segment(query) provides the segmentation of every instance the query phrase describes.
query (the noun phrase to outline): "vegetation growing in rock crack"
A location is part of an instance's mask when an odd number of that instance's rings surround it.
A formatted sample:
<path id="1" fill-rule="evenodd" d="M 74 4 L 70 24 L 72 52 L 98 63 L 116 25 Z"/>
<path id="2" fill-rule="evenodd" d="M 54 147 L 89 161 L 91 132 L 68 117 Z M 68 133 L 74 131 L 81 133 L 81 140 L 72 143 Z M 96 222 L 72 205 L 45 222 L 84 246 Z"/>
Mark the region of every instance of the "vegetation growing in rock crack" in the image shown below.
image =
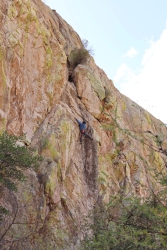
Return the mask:
<path id="1" fill-rule="evenodd" d="M 92 55 L 93 55 L 93 51 L 92 49 L 88 47 L 88 43 L 89 44 L 87 40 L 82 40 L 82 44 L 81 48 L 76 48 L 73 50 L 71 52 L 68 58 L 69 68 L 70 71 L 73 71 L 78 64 L 82 64 L 86 63 L 87 59 Z"/>

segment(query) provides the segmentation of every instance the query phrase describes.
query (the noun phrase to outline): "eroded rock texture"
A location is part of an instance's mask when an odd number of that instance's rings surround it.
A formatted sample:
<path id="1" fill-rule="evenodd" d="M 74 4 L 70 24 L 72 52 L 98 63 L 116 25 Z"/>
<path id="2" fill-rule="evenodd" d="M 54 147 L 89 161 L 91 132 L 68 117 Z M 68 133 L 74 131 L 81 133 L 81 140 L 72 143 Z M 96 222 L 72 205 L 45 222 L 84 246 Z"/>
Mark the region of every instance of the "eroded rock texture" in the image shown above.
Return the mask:
<path id="1" fill-rule="evenodd" d="M 53 10 L 48 7 L 40 0 L 2 0 L 0 4 L 0 130 L 6 130 L 10 133 L 18 135 L 24 133 L 26 137 L 25 144 L 33 147 L 45 158 L 37 173 L 30 171 L 26 173 L 28 180 L 19 186 L 19 191 L 15 194 L 7 192 L 1 197 L 1 203 L 9 209 L 11 216 L 6 218 L 2 223 L 0 233 L 3 242 L 1 248 L 6 250 L 11 249 L 38 249 L 42 250 L 57 249 L 74 249 L 79 246 L 79 242 L 82 237 L 82 227 L 83 219 L 99 200 L 107 202 L 111 194 L 116 194 L 122 187 L 128 195 L 135 193 L 145 198 L 149 191 L 150 187 L 154 189 L 157 185 L 152 176 L 155 169 L 162 170 L 167 157 L 161 151 L 167 149 L 166 132 L 166 126 L 128 98 L 121 94 L 107 77 L 103 70 L 96 65 L 93 58 L 89 58 L 85 64 L 79 64 L 70 74 L 69 82 L 68 58 L 72 50 L 82 47 L 81 40 L 77 33 Z M 83 144 L 79 144 L 79 130 L 75 118 L 87 121 L 87 133 L 93 137 L 93 141 L 83 137 Z"/>

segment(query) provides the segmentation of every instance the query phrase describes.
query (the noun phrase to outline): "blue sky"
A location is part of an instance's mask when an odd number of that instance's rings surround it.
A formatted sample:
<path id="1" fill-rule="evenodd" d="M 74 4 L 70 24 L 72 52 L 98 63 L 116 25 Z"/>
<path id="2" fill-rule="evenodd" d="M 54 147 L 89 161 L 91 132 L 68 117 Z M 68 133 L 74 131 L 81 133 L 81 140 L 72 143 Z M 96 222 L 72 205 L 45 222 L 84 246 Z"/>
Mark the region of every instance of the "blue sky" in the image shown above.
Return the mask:
<path id="1" fill-rule="evenodd" d="M 113 80 L 115 85 L 119 90 L 142 106 L 155 116 L 167 124 L 167 113 L 165 107 L 167 103 L 166 99 L 165 90 L 167 90 L 167 27 L 166 23 L 167 19 L 167 0 L 83 0 L 43 0 L 49 7 L 56 10 L 61 16 L 65 20 L 72 26 L 82 39 L 87 39 L 94 52 L 94 58 L 97 65 L 105 71 L 109 78 Z"/>

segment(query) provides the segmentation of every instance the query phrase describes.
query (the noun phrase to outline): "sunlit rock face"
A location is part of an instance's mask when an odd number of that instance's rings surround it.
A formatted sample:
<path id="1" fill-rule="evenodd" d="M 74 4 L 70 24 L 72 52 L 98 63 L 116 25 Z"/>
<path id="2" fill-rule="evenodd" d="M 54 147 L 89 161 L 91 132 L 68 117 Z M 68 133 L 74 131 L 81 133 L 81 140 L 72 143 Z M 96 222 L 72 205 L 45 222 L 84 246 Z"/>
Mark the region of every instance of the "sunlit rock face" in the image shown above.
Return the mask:
<path id="1" fill-rule="evenodd" d="M 155 169 L 159 170 L 163 168 L 166 157 L 158 151 L 167 150 L 166 131 L 166 126 L 128 98 L 121 94 L 107 77 L 104 71 L 97 66 L 91 56 L 85 64 L 80 64 L 69 74 L 69 68 L 68 58 L 72 50 L 82 47 L 81 40 L 77 33 L 54 11 L 39 0 L 2 0 L 0 4 L 0 131 L 6 130 L 10 133 L 16 135 L 25 134 L 25 144 L 33 147 L 44 159 L 37 173 L 30 171 L 26 173 L 27 181 L 19 186 L 18 193 L 14 194 L 7 192 L 1 197 L 1 203 L 9 209 L 11 215 L 3 221 L 0 234 L 4 235 L 4 230 L 9 226 L 15 216 L 14 222 L 3 239 L 9 241 L 3 244 L 2 249 L 13 249 L 45 249 L 75 249 L 82 238 L 82 227 L 83 219 L 94 206 L 101 201 L 108 202 L 110 195 L 117 194 L 122 187 L 127 195 L 135 194 L 146 197 L 149 192 L 150 187 L 154 189 L 157 185 L 152 176 Z M 79 130 L 76 120 L 87 120 L 87 128 L 86 133 L 93 138 L 93 141 L 84 137 L 80 145 Z M 20 241 L 14 242 L 16 238 Z"/>

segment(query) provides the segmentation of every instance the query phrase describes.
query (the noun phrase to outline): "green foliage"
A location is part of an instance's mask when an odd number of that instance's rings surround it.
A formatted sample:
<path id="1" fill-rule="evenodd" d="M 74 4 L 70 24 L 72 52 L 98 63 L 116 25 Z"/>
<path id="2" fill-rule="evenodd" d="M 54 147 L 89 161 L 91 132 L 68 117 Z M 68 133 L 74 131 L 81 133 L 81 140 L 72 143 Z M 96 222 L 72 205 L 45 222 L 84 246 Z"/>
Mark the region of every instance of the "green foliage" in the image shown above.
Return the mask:
<path id="1" fill-rule="evenodd" d="M 42 149 L 46 149 L 49 145 L 49 139 L 47 138 L 43 138 L 41 142 Z"/>
<path id="2" fill-rule="evenodd" d="M 8 210 L 1 206 L 0 207 L 0 222 L 2 220 L 2 216 L 8 214 L 10 212 Z"/>
<path id="3" fill-rule="evenodd" d="M 82 42 L 82 46 L 81 48 L 77 48 L 72 51 L 71 52 L 68 58 L 69 66 L 69 68 L 71 71 L 75 69 L 75 68 L 78 64 L 82 64 L 86 63 L 87 59 L 93 54 L 92 49 L 88 49 L 88 42 L 87 40 L 83 40 Z"/>
<path id="4" fill-rule="evenodd" d="M 161 136 L 155 135 L 154 139 L 156 144 L 158 148 L 161 148 L 162 146 L 162 139 L 159 137 Z"/>
<path id="5" fill-rule="evenodd" d="M 6 188 L 13 191 L 17 191 L 17 186 L 18 182 L 21 182 L 26 180 L 26 178 L 23 172 L 24 170 L 32 168 L 32 169 L 36 170 L 39 165 L 39 164 L 42 159 L 39 155 L 33 156 L 33 150 L 30 148 L 26 148 L 26 146 L 19 146 L 16 142 L 23 140 L 23 138 L 12 135 L 10 135 L 5 132 L 3 132 L 0 136 L 0 192 L 1 192 Z M 2 213 L 6 213 L 3 207 L 0 207 L 0 216 Z"/>
<path id="6" fill-rule="evenodd" d="M 105 98 L 109 97 L 107 96 L 112 96 L 111 90 L 109 88 L 105 87 Z"/>
<path id="7" fill-rule="evenodd" d="M 151 249 L 156 250 L 166 250 L 167 240 L 167 184 L 164 189 L 157 193 L 153 193 L 143 202 L 142 198 L 133 197 L 129 198 L 129 197 L 119 195 L 116 197 L 112 196 L 108 204 L 101 206 L 97 206 L 93 213 L 93 215 L 89 217 L 87 225 L 85 226 L 84 231 L 88 232 L 85 236 L 83 243 L 83 250 L 94 250 L 92 249 L 101 250 L 107 250 L 111 249 L 116 250 L 124 250 L 128 249 L 133 250 L 147 250 Z M 91 220 L 93 223 L 89 224 Z"/>
<path id="8" fill-rule="evenodd" d="M 71 52 L 69 61 L 70 63 L 70 68 L 71 70 L 75 69 L 75 67 L 79 64 L 84 64 L 88 58 L 89 56 L 89 52 L 84 48 L 79 48 L 81 49 L 76 49 Z"/>
<path id="9" fill-rule="evenodd" d="M 17 145 L 17 141 L 22 139 L 23 138 L 12 135 L 9 135 L 5 132 L 0 135 L 0 187 L 1 191 L 5 187 L 11 190 L 16 191 L 17 189 L 17 181 L 25 181 L 25 177 L 23 173 L 23 170 L 31 168 L 35 170 L 36 170 L 38 166 L 41 159 L 41 157 L 37 156 L 33 156 L 33 150 L 30 148 L 26 148 L 25 146 L 21 146 Z"/>

